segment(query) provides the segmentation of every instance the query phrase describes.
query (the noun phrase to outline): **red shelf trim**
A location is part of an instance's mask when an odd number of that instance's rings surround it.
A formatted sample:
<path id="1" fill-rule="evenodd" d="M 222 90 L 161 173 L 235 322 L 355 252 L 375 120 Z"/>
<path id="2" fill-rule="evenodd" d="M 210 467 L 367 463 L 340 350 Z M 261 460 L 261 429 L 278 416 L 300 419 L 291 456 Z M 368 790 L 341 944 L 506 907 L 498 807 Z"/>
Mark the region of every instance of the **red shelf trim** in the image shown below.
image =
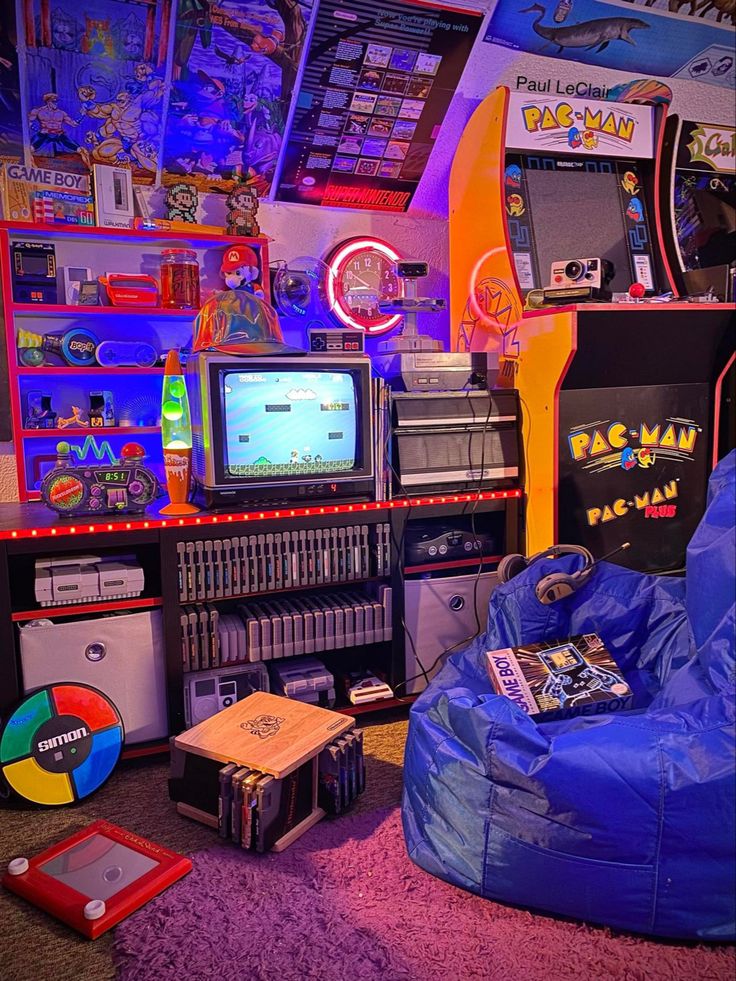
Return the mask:
<path id="1" fill-rule="evenodd" d="M 176 240 L 191 242 L 201 242 L 211 246 L 249 243 L 248 244 L 266 245 L 270 240 L 267 236 L 249 237 L 226 235 L 224 231 L 220 234 L 197 231 L 198 226 L 193 225 L 192 232 L 182 231 L 151 230 L 128 228 L 109 228 L 96 226 L 57 224 L 38 224 L 21 222 L 1 221 L 0 228 L 7 230 L 9 234 L 35 237 L 40 235 L 47 236 L 55 235 L 105 239 L 130 239 L 134 242 L 143 240 L 150 242 Z"/>
<path id="2" fill-rule="evenodd" d="M 161 426 L 145 427 L 128 426 L 124 427 L 115 426 L 95 428 L 90 427 L 78 428 L 61 428 L 22 430 L 21 434 L 22 438 L 35 438 L 47 436 L 57 436 L 61 439 L 65 436 L 109 435 L 144 434 L 158 434 L 161 430 Z"/>
<path id="3" fill-rule="evenodd" d="M 409 566 L 405 566 L 403 570 L 405 574 L 437 571 L 454 568 L 468 567 L 472 570 L 477 570 L 478 565 L 488 565 L 497 564 L 501 561 L 502 555 L 482 557 L 480 564 L 477 558 L 471 551 L 466 558 L 430 563 Z"/>
<path id="4" fill-rule="evenodd" d="M 59 537 L 150 529 L 223 525 L 236 521 L 241 522 L 312 516 L 355 513 L 420 507 L 436 505 L 522 498 L 522 489 L 501 490 L 476 493 L 450 494 L 386 501 L 349 504 L 316 504 L 312 506 L 244 513 L 203 513 L 191 517 L 163 519 L 154 515 L 147 517 L 131 517 L 130 521 L 110 523 L 103 520 L 92 523 L 83 517 L 73 523 L 60 523 L 52 527 L 30 528 L 0 531 L 0 540 Z"/>
<path id="5" fill-rule="evenodd" d="M 84 305 L 35 304 L 18 304 L 14 303 L 9 305 L 10 312 L 16 315 L 25 316 L 31 315 L 46 316 L 91 316 L 98 315 L 102 316 L 146 315 L 150 317 L 171 317 L 192 319 L 199 313 L 199 309 L 175 309 L 160 307 L 130 306 Z"/>
<path id="6" fill-rule="evenodd" d="M 61 375 L 72 376 L 101 375 L 106 376 L 129 375 L 163 375 L 164 366 L 156 367 L 92 367 L 50 366 L 43 365 L 38 367 L 16 367 L 15 371 L 18 376 L 36 376 Z"/>
<path id="7" fill-rule="evenodd" d="M 11 621 L 16 622 L 24 622 L 40 618 L 67 617 L 83 614 L 98 613 L 131 609 L 144 609 L 162 607 L 162 597 L 149 597 L 147 598 L 132 598 L 113 601 L 85 604 L 73 604 L 56 607 L 40 607 L 34 610 L 19 611 L 11 614 Z"/>

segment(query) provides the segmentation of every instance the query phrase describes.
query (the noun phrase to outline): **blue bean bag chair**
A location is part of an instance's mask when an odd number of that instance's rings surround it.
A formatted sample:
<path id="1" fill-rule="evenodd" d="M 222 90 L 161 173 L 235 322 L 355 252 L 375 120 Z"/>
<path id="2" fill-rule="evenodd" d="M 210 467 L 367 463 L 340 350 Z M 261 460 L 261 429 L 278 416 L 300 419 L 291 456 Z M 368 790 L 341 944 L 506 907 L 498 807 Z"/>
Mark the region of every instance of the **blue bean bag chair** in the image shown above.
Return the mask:
<path id="1" fill-rule="evenodd" d="M 486 634 L 452 657 L 412 707 L 406 751 L 403 825 L 409 856 L 426 871 L 483 897 L 632 931 L 660 936 L 725 941 L 736 937 L 736 779 L 734 761 L 736 542 L 736 450 L 711 475 L 707 510 L 689 546 L 685 579 L 642 575 L 604 562 L 576 595 L 547 607 L 536 599 L 534 585 L 550 571 L 575 571 L 581 560 L 576 556 L 536 563 L 492 594 Z M 485 667 L 484 651 L 589 633 L 600 634 L 636 694 L 630 711 L 539 723 L 506 698 L 493 694 Z"/>

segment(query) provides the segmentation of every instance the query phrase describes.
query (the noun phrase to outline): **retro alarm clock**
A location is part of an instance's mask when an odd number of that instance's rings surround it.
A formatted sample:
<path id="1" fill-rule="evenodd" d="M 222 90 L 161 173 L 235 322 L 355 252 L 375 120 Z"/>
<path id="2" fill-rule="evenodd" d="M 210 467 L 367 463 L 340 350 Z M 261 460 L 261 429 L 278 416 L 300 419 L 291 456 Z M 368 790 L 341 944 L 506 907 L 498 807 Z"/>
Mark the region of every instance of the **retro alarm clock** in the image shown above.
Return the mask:
<path id="1" fill-rule="evenodd" d="M 394 248 L 384 241 L 368 236 L 361 236 L 343 241 L 330 252 L 326 259 L 328 270 L 325 280 L 325 290 L 331 314 L 340 325 L 373 334 L 382 334 L 394 328 L 402 319 L 402 313 L 382 312 L 379 307 L 379 301 L 404 297 L 403 281 L 397 276 L 396 264 L 400 257 Z"/>
<path id="2" fill-rule="evenodd" d="M 57 466 L 44 477 L 41 486 L 41 498 L 47 506 L 62 516 L 97 515 L 127 513 L 142 513 L 158 494 L 158 481 L 155 474 L 141 462 L 145 455 L 143 448 L 137 443 L 128 443 L 123 446 L 120 459 L 116 464 L 71 466 L 71 446 L 63 441 L 57 444 Z"/>

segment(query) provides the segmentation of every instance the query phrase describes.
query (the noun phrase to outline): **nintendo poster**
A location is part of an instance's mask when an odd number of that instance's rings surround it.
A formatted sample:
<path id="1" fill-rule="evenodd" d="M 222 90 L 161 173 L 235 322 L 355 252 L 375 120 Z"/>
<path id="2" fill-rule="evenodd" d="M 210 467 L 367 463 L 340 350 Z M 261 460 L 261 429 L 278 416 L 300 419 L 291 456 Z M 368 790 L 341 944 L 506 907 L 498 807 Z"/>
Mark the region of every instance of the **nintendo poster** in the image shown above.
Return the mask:
<path id="1" fill-rule="evenodd" d="M 405 212 L 423 172 L 481 24 L 481 14 L 408 0 L 363 0 L 360 5 L 321 0 L 297 98 L 295 115 L 276 188 L 276 200 L 320 205 Z"/>
<path id="2" fill-rule="evenodd" d="M 135 182 L 153 184 L 158 166 L 165 85 L 166 38 L 170 7 L 169 0 L 22 0 L 26 36 L 25 103 L 27 137 L 33 165 L 54 170 L 86 171 L 93 163 L 131 166 Z"/>
<path id="3" fill-rule="evenodd" d="M 17 47 L 17 32 L 14 0 L 0 0 L 0 159 L 20 160 L 23 156 L 23 138 L 21 121 L 20 86 Z"/>
<path id="4" fill-rule="evenodd" d="M 663 77 L 686 78 L 732 89 L 736 77 L 736 39 L 733 26 L 736 21 L 733 0 L 543 0 L 521 3 L 516 0 L 499 0 L 488 25 L 484 40 L 522 51 L 612 69 Z"/>
<path id="5" fill-rule="evenodd" d="M 185 179 L 203 191 L 229 192 L 239 180 L 246 180 L 262 197 L 268 192 L 280 152 L 312 5 L 298 0 L 249 0 L 242 2 L 203 0 L 179 0 L 174 27 L 171 81 L 163 154 L 163 181 L 170 184 Z"/>

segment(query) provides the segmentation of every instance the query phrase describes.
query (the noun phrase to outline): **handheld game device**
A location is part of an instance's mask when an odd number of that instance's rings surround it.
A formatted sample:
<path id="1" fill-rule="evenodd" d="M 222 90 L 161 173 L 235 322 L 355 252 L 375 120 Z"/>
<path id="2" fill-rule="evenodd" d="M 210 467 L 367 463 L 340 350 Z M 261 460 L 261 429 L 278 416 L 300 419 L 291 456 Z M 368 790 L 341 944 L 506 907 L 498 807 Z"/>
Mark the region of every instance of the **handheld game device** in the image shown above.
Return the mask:
<path id="1" fill-rule="evenodd" d="M 131 274 L 111 272 L 99 277 L 99 281 L 104 288 L 111 305 L 117 306 L 156 307 L 159 303 L 159 291 L 157 281 L 148 274 Z"/>
<path id="2" fill-rule="evenodd" d="M 153 471 L 143 465 L 144 451 L 140 444 L 130 443 L 123 445 L 120 459 L 115 465 L 96 465 L 70 466 L 70 445 L 62 441 L 57 446 L 57 466 L 45 476 L 41 485 L 41 498 L 46 505 L 62 516 L 99 515 L 110 513 L 141 513 L 156 497 L 158 490 L 158 481 Z"/>
<path id="3" fill-rule="evenodd" d="M 43 909 L 90 939 L 95 939 L 190 871 L 193 865 L 189 859 L 104 820 L 98 820 L 31 859 L 19 857 L 12 860 L 1 882 L 5 887 Z"/>
<path id="4" fill-rule="evenodd" d="M 570 643 L 539 652 L 539 656 L 549 673 L 541 692 L 542 695 L 557 698 L 562 706 L 567 702 L 574 706 L 576 699 L 594 691 L 616 692 L 616 686 L 621 684 L 621 679 L 610 671 L 588 662 L 574 646 Z"/>

